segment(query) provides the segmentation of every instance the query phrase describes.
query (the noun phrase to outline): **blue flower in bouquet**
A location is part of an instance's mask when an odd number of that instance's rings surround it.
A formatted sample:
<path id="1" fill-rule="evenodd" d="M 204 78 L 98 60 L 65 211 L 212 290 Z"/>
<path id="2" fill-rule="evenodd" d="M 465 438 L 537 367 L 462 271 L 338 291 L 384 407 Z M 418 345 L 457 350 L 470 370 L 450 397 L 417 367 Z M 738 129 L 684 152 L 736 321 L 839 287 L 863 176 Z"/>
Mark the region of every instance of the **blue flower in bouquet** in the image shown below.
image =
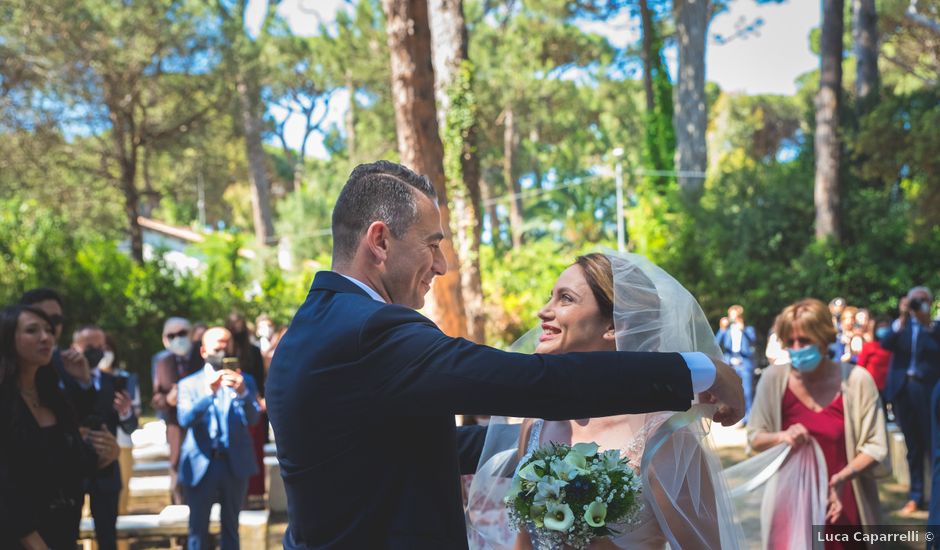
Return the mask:
<path id="1" fill-rule="evenodd" d="M 593 484 L 588 479 L 581 477 L 576 477 L 568 483 L 566 490 L 567 495 L 576 500 L 586 500 L 593 488 Z"/>

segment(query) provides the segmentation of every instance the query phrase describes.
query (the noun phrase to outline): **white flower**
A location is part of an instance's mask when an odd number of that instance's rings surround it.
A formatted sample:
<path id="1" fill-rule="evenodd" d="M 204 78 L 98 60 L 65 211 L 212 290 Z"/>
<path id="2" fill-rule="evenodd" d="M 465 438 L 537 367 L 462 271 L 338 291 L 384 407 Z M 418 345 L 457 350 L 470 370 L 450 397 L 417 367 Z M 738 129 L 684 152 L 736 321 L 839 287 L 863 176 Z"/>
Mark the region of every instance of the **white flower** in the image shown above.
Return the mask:
<path id="1" fill-rule="evenodd" d="M 604 467 L 610 470 L 615 470 L 619 468 L 620 452 L 616 449 L 611 449 L 613 450 L 608 450 L 603 453 Z"/>
<path id="2" fill-rule="evenodd" d="M 579 475 L 583 470 L 572 464 L 566 459 L 563 461 L 559 461 L 553 462 L 551 467 L 552 473 L 562 480 L 569 481 Z"/>
<path id="3" fill-rule="evenodd" d="M 574 524 L 574 514 L 567 504 L 552 503 L 547 505 L 547 511 L 544 520 L 544 524 L 547 529 L 558 531 L 566 531 Z"/>
<path id="4" fill-rule="evenodd" d="M 604 526 L 607 512 L 607 507 L 605 504 L 598 502 L 592 502 L 587 508 L 583 516 L 586 523 L 592 527 L 600 527 Z"/>
<path id="5" fill-rule="evenodd" d="M 558 479 L 544 479 L 538 482 L 537 487 L 537 492 L 535 498 L 535 502 L 555 501 L 560 500 L 561 494 L 561 490 L 568 482 Z"/>
<path id="6" fill-rule="evenodd" d="M 527 481 L 537 482 L 543 477 L 537 473 L 535 469 L 537 467 L 544 470 L 545 466 L 545 462 L 542 460 L 536 460 L 531 462 L 519 471 L 518 476 L 520 478 Z"/>
<path id="7" fill-rule="evenodd" d="M 587 465 L 585 456 L 576 450 L 573 449 L 568 452 L 563 461 L 575 467 L 579 470 L 585 470 Z"/>
<path id="8" fill-rule="evenodd" d="M 580 454 L 585 457 L 592 457 L 596 455 L 598 450 L 598 444 L 591 442 L 589 443 L 578 443 L 573 445 L 572 449 Z"/>

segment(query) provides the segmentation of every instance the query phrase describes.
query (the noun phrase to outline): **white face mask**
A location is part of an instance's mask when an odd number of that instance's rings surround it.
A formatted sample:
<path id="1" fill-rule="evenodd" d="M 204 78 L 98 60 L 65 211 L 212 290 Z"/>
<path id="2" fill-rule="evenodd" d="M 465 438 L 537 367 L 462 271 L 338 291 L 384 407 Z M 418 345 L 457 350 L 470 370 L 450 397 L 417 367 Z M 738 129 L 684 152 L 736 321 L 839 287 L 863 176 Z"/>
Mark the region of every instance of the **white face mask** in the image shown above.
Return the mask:
<path id="1" fill-rule="evenodd" d="M 192 347 L 192 343 L 187 336 L 176 336 L 171 340 L 167 349 L 176 355 L 182 357 L 188 355 Z"/>
<path id="2" fill-rule="evenodd" d="M 98 368 L 105 371 L 109 371 L 111 369 L 115 357 L 113 352 L 109 350 L 103 351 L 103 356 L 98 364 Z"/>

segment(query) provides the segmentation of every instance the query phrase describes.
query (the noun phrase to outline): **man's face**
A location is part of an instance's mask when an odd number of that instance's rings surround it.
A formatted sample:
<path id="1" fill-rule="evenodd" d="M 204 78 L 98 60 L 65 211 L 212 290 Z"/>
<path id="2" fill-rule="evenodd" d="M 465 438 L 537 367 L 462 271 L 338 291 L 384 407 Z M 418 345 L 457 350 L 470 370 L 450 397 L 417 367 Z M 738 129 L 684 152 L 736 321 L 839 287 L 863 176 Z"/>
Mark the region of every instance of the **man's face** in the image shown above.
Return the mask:
<path id="1" fill-rule="evenodd" d="M 202 345 L 200 352 L 204 359 L 212 355 L 225 352 L 231 339 L 231 335 L 228 330 L 220 327 L 214 327 L 207 330 L 203 336 Z"/>
<path id="2" fill-rule="evenodd" d="M 180 322 L 171 322 L 166 327 L 163 334 L 163 341 L 165 348 L 170 349 L 170 343 L 174 338 L 179 337 L 189 338 L 189 332 L 191 327 L 186 323 Z"/>
<path id="3" fill-rule="evenodd" d="M 84 329 L 79 332 L 74 342 L 75 346 L 78 350 L 83 352 L 90 347 L 92 347 L 103 351 L 107 349 L 105 333 L 99 329 Z"/>
<path id="4" fill-rule="evenodd" d="M 918 300 L 922 303 L 931 304 L 930 296 L 924 290 L 918 290 L 909 294 L 909 302 L 914 299 Z M 927 313 L 921 310 L 912 308 L 911 313 L 922 323 L 929 323 L 929 308 Z"/>
<path id="5" fill-rule="evenodd" d="M 439 208 L 434 201 L 419 192 L 417 202 L 418 218 L 401 238 L 391 237 L 384 272 L 382 277 L 384 286 L 392 303 L 418 309 L 424 306 L 425 296 L 430 289 L 434 277 L 445 274 L 448 266 L 441 250 L 443 233 Z"/>
<path id="6" fill-rule="evenodd" d="M 33 305 L 44 312 L 49 317 L 53 324 L 54 335 L 57 342 L 62 334 L 64 320 L 64 316 L 62 308 L 57 301 L 50 299 L 37 303 Z"/>

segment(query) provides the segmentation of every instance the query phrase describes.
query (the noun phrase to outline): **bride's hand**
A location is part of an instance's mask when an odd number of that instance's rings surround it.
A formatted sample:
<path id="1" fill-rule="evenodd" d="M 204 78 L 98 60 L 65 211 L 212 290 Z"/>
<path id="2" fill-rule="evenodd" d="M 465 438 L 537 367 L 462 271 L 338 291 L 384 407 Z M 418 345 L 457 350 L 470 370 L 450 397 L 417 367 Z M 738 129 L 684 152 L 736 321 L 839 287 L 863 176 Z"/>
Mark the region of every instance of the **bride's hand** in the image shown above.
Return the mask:
<path id="1" fill-rule="evenodd" d="M 700 394 L 700 401 L 704 403 L 719 404 L 718 410 L 713 417 L 713 420 L 725 426 L 732 426 L 744 417 L 744 400 L 743 387 L 741 379 L 730 366 L 716 359 L 712 358 L 716 371 L 715 381 L 709 390 Z"/>

